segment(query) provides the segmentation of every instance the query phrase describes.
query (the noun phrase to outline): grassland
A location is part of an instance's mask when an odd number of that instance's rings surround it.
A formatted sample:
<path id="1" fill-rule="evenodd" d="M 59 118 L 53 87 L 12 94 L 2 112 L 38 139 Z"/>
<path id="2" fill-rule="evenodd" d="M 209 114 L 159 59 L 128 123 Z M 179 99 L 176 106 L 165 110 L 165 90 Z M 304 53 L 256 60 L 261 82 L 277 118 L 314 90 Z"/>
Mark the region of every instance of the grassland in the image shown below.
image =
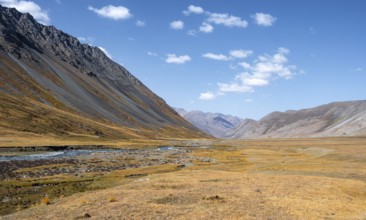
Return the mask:
<path id="1" fill-rule="evenodd" d="M 212 158 L 211 161 L 195 160 L 194 165 L 181 169 L 171 164 L 134 169 L 113 171 L 99 179 L 100 183 L 109 183 L 108 188 L 76 193 L 70 196 L 55 198 L 41 202 L 33 207 L 7 216 L 0 217 L 0 219 L 79 219 L 83 218 L 100 219 L 366 219 L 366 138 L 360 137 L 351 138 L 291 139 L 274 139 L 241 141 L 235 140 L 220 140 L 210 141 L 212 148 L 194 148 L 188 155 L 193 157 Z M 193 141 L 175 141 L 183 145 L 192 145 Z M 144 173 L 136 178 L 127 178 L 131 174 Z M 208 145 L 207 141 L 200 145 Z"/>

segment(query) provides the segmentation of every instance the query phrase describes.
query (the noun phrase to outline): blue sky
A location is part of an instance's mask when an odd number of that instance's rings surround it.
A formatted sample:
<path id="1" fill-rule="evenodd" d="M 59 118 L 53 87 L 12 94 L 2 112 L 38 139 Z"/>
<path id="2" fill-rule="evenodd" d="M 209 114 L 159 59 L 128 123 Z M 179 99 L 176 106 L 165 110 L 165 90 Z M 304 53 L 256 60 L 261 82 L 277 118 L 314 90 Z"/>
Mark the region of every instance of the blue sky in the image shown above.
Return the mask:
<path id="1" fill-rule="evenodd" d="M 0 0 L 1 5 L 17 7 L 19 10 L 28 11 L 45 24 L 52 25 L 78 38 L 84 43 L 104 48 L 111 58 L 125 67 L 171 106 L 184 108 L 188 110 L 198 110 L 236 115 L 245 118 L 258 119 L 273 111 L 281 111 L 311 107 L 335 101 L 358 100 L 366 98 L 366 0 L 305 0 L 280 0 L 276 1 L 256 0 L 186 0 L 177 1 L 167 0 L 104 0 L 34 0 L 30 1 L 10 0 Z"/>

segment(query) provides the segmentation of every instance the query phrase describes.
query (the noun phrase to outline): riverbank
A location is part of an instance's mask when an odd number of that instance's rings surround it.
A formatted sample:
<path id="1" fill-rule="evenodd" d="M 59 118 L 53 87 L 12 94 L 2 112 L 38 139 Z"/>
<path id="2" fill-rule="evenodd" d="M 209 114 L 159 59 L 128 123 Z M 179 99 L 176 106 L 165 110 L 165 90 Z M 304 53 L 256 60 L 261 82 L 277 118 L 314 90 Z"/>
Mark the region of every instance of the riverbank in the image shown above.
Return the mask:
<path id="1" fill-rule="evenodd" d="M 111 178 L 111 173 L 115 171 L 134 170 L 142 168 L 155 167 L 169 167 L 168 171 L 178 170 L 187 167 L 192 166 L 194 161 L 200 160 L 210 162 L 209 158 L 200 157 L 189 155 L 193 150 L 189 147 L 181 147 L 167 146 L 144 148 L 137 149 L 133 148 L 112 148 L 105 146 L 48 146 L 44 147 L 22 147 L 0 148 L 0 215 L 7 214 L 36 205 L 45 198 L 54 199 L 63 196 L 68 196 L 77 192 L 106 188 L 114 185 L 122 179 L 131 178 L 148 175 L 150 173 L 130 173 L 118 178 Z"/>

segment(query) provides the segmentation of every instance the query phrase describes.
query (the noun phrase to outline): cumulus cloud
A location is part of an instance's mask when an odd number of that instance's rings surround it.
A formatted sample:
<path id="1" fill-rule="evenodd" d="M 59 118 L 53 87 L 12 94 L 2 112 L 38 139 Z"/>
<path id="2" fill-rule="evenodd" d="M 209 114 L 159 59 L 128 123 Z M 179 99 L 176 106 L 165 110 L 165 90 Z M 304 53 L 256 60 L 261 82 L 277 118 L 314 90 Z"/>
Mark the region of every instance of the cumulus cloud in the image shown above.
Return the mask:
<path id="1" fill-rule="evenodd" d="M 102 47 L 98 47 L 102 52 L 103 50 L 103 52 L 108 58 L 112 59 L 112 55 L 104 48 Z"/>
<path id="2" fill-rule="evenodd" d="M 245 28 L 248 26 L 248 22 L 247 21 L 242 19 L 242 18 L 227 14 L 228 13 L 223 14 L 217 13 L 209 13 L 208 16 L 207 21 L 211 23 L 213 23 L 217 25 L 223 25 L 229 27 L 236 27 Z"/>
<path id="3" fill-rule="evenodd" d="M 250 69 L 251 67 L 251 65 L 249 63 L 245 62 L 241 62 L 237 64 L 245 69 Z"/>
<path id="4" fill-rule="evenodd" d="M 179 64 L 183 64 L 191 60 L 191 57 L 187 55 L 184 55 L 178 56 L 175 54 L 167 54 L 166 62 L 169 63 Z"/>
<path id="5" fill-rule="evenodd" d="M 247 85 L 244 85 L 237 82 L 234 82 L 230 83 L 218 83 L 219 89 L 220 91 L 225 93 L 228 92 L 238 92 L 242 93 L 251 92 L 253 91 L 253 88 Z"/>
<path id="6" fill-rule="evenodd" d="M 100 8 L 100 9 L 89 6 L 88 9 L 89 10 L 94 12 L 100 16 L 111 19 L 116 20 L 125 20 L 130 18 L 131 16 L 132 18 L 132 14 L 130 14 L 129 9 L 123 6 L 117 6 L 110 5 Z"/>
<path id="7" fill-rule="evenodd" d="M 210 92 L 203 92 L 205 93 L 200 93 L 199 99 L 204 100 L 212 100 L 216 98 L 216 95 L 214 93 Z"/>
<path id="8" fill-rule="evenodd" d="M 245 58 L 253 54 L 253 51 L 249 50 L 244 50 L 238 49 L 240 50 L 231 50 L 229 53 L 229 55 L 220 54 L 208 53 L 203 54 L 202 56 L 205 58 L 214 59 L 212 60 L 226 61 L 234 59 Z M 239 64 L 240 66 L 240 63 Z"/>
<path id="9" fill-rule="evenodd" d="M 136 22 L 136 26 L 141 27 L 142 27 L 146 26 L 146 22 L 145 21 L 137 20 Z"/>
<path id="10" fill-rule="evenodd" d="M 222 54 L 207 53 L 202 55 L 205 59 L 206 58 L 216 60 L 222 61 L 226 61 L 230 59 L 231 58 L 227 56 Z"/>
<path id="11" fill-rule="evenodd" d="M 230 56 L 236 58 L 245 58 L 253 54 L 253 51 L 249 50 L 231 50 L 230 52 Z"/>
<path id="12" fill-rule="evenodd" d="M 257 13 L 254 15 L 252 15 L 252 19 L 253 18 L 255 23 L 258 25 L 267 27 L 272 26 L 277 19 L 278 18 L 271 16 L 273 15 L 262 13 Z"/>
<path id="13" fill-rule="evenodd" d="M 238 92 L 242 93 L 249 92 L 253 92 L 255 87 L 268 86 L 273 80 L 281 78 L 286 79 L 291 79 L 295 75 L 298 68 L 293 65 L 289 65 L 287 55 L 289 54 L 289 50 L 285 48 L 279 48 L 275 54 L 271 55 L 266 54 L 258 56 L 251 64 L 244 62 L 239 63 L 246 71 L 236 75 L 232 82 L 228 83 L 218 83 L 219 90 L 222 92 Z"/>
<path id="14" fill-rule="evenodd" d="M 170 27 L 171 29 L 180 30 L 184 28 L 184 22 L 180 20 L 176 20 L 178 21 L 174 21 L 170 23 Z"/>
<path id="15" fill-rule="evenodd" d="M 200 31 L 205 33 L 209 33 L 213 32 L 213 28 L 214 30 L 213 26 L 208 23 L 204 22 L 203 22 L 199 29 Z"/>
<path id="16" fill-rule="evenodd" d="M 189 5 L 187 10 L 183 11 L 183 14 L 187 15 L 187 16 L 191 14 L 200 14 L 204 13 L 204 9 L 202 7 L 191 5 Z"/>
<path id="17" fill-rule="evenodd" d="M 32 15 L 37 21 L 43 24 L 48 25 L 51 21 L 47 12 L 44 10 L 37 4 L 31 1 L 26 1 L 20 0 L 22 1 L 16 0 L 0 0 L 0 4 L 5 7 L 14 8 L 23 13 L 28 13 Z"/>
<path id="18" fill-rule="evenodd" d="M 242 73 L 242 74 L 237 75 L 237 79 L 244 83 L 246 85 L 251 87 L 256 86 L 265 86 L 269 84 L 269 81 L 267 79 L 257 78 L 246 73 Z"/>

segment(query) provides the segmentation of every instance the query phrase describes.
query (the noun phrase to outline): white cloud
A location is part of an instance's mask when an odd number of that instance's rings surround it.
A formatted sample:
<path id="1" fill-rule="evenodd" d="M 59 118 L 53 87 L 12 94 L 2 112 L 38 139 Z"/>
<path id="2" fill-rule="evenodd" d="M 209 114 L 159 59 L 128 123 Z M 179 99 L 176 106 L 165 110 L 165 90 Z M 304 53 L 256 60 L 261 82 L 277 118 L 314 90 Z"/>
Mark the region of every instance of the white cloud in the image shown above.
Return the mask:
<path id="1" fill-rule="evenodd" d="M 189 7 L 188 5 L 188 10 L 184 11 L 183 10 L 183 14 L 187 15 L 187 16 L 191 14 L 191 13 L 196 14 L 200 14 L 204 13 L 204 9 L 203 8 L 198 6 L 190 5 Z"/>
<path id="2" fill-rule="evenodd" d="M 231 58 L 227 56 L 222 54 L 207 53 L 202 55 L 205 59 L 206 58 L 216 60 L 222 61 L 226 61 L 230 59 Z"/>
<path id="3" fill-rule="evenodd" d="M 85 42 L 87 39 L 88 38 L 82 37 L 77 37 L 78 40 L 82 42 Z"/>
<path id="4" fill-rule="evenodd" d="M 257 25 L 263 26 L 267 27 L 272 26 L 277 19 L 278 18 L 271 16 L 273 15 L 262 13 L 257 13 L 254 15 L 252 15 L 252 17 Z"/>
<path id="5" fill-rule="evenodd" d="M 191 57 L 187 55 L 184 55 L 178 56 L 175 54 L 167 54 L 166 62 L 168 63 L 183 64 L 191 60 Z"/>
<path id="6" fill-rule="evenodd" d="M 249 50 L 231 50 L 229 53 L 229 55 L 220 54 L 208 53 L 203 54 L 202 56 L 205 58 L 214 59 L 212 60 L 226 61 L 231 60 L 237 58 L 245 58 L 253 54 L 253 51 Z M 240 63 L 239 64 L 240 66 Z"/>
<path id="7" fill-rule="evenodd" d="M 77 37 L 78 40 L 82 43 L 86 43 L 90 45 L 92 45 L 95 40 L 93 37 Z"/>
<path id="8" fill-rule="evenodd" d="M 226 92 L 242 92 L 240 93 L 252 92 L 253 90 L 253 88 L 249 86 L 245 85 L 238 84 L 237 82 L 233 82 L 231 83 L 218 83 L 219 89 L 220 91 L 225 93 Z"/>
<path id="9" fill-rule="evenodd" d="M 236 58 L 245 58 L 253 54 L 253 51 L 249 50 L 234 50 L 230 51 L 230 56 Z"/>
<path id="10" fill-rule="evenodd" d="M 188 29 L 187 34 L 190 36 L 195 36 L 193 37 L 197 36 L 197 31 L 193 29 L 189 30 Z"/>
<path id="11" fill-rule="evenodd" d="M 26 1 L 20 0 L 22 1 L 16 0 L 0 0 L 0 4 L 5 7 L 14 8 L 15 8 L 20 12 L 24 13 L 28 13 L 30 14 L 39 22 L 46 25 L 50 23 L 50 19 L 48 15 L 47 11 L 43 10 L 42 9 L 39 5 L 31 1 Z"/>
<path id="12" fill-rule="evenodd" d="M 102 47 L 98 47 L 108 58 L 112 59 L 112 57 L 110 53 L 104 48 Z"/>
<path id="13" fill-rule="evenodd" d="M 251 65 L 249 63 L 245 62 L 241 62 L 237 64 L 245 69 L 250 69 L 251 67 Z"/>
<path id="14" fill-rule="evenodd" d="M 242 62 L 238 64 L 243 67 L 246 71 L 242 73 L 237 74 L 232 82 L 228 83 L 218 83 L 219 90 L 222 92 L 239 92 L 243 93 L 248 92 L 253 92 L 255 87 L 268 86 L 273 80 L 281 78 L 286 79 L 290 79 L 297 73 L 296 71 L 298 70 L 296 66 L 288 64 L 288 58 L 286 57 L 289 53 L 288 49 L 279 47 L 275 54 L 271 55 L 266 54 L 258 56 L 251 64 L 246 62 Z M 303 70 L 299 70 L 300 74 Z"/>
<path id="15" fill-rule="evenodd" d="M 220 25 L 220 24 L 229 27 L 236 27 L 245 28 L 248 26 L 248 22 L 239 17 L 233 16 L 228 14 L 210 13 L 207 15 L 209 16 L 207 20 L 208 22 Z"/>
<path id="16" fill-rule="evenodd" d="M 213 28 L 214 30 L 213 26 L 208 23 L 204 22 L 203 22 L 199 29 L 200 31 L 205 33 L 209 33 L 213 32 Z"/>
<path id="17" fill-rule="evenodd" d="M 133 16 L 131 15 L 128 8 L 121 6 L 117 6 L 109 5 L 99 9 L 91 6 L 87 7 L 89 8 L 87 9 L 96 13 L 100 16 L 111 19 L 116 20 L 124 20 L 128 19 Z"/>
<path id="18" fill-rule="evenodd" d="M 147 55 L 152 56 L 157 56 L 159 55 L 155 52 L 148 51 L 147 54 Z"/>
<path id="19" fill-rule="evenodd" d="M 214 93 L 210 92 L 203 92 L 205 93 L 200 93 L 199 99 L 204 100 L 212 100 L 216 98 L 217 97 Z"/>
<path id="20" fill-rule="evenodd" d="M 269 81 L 265 79 L 257 78 L 256 78 L 252 76 L 241 75 L 242 78 L 239 80 L 243 80 L 241 81 L 244 82 L 245 85 L 252 86 L 265 86 L 269 84 Z"/>
<path id="21" fill-rule="evenodd" d="M 146 22 L 145 21 L 137 20 L 136 22 L 136 26 L 141 27 L 142 27 L 146 26 Z"/>
<path id="22" fill-rule="evenodd" d="M 180 20 L 176 20 L 178 21 L 174 21 L 170 23 L 170 27 L 171 29 L 180 30 L 184 28 L 184 22 Z"/>

